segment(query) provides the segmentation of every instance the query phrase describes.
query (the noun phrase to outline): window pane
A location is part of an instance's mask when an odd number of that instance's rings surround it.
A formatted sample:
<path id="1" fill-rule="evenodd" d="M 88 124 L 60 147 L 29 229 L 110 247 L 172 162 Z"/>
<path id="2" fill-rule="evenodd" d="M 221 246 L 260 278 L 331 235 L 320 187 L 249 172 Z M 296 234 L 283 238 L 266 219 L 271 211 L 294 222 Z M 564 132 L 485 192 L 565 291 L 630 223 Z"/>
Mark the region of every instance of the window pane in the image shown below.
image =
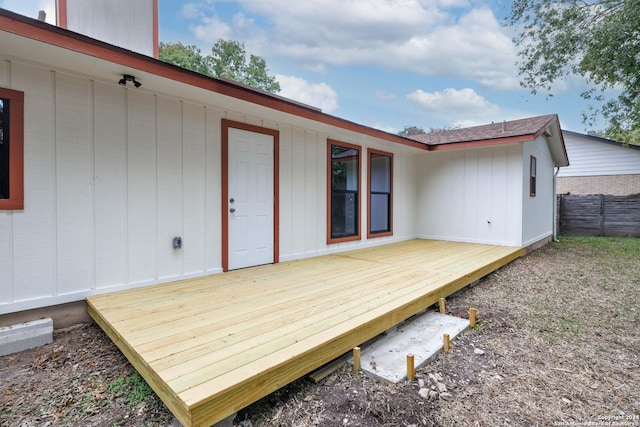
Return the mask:
<path id="1" fill-rule="evenodd" d="M 370 232 L 372 233 L 389 231 L 389 194 L 371 194 L 371 216 Z"/>
<path id="2" fill-rule="evenodd" d="M 530 196 L 535 196 L 536 194 L 536 188 L 537 168 L 537 161 L 536 157 L 532 156 L 530 158 Z"/>
<path id="3" fill-rule="evenodd" d="M 354 148 L 350 148 L 337 145 L 331 145 L 331 223 L 330 238 L 337 238 L 353 236 L 357 236 L 359 232 L 358 227 L 359 174 L 359 150 Z"/>
<path id="4" fill-rule="evenodd" d="M 357 208 L 357 193 L 341 191 L 333 191 L 331 201 L 331 237 L 334 238 L 353 236 L 357 234 L 357 219 L 358 215 Z"/>
<path id="5" fill-rule="evenodd" d="M 392 200 L 392 164 L 393 160 L 392 156 L 384 153 L 369 152 L 369 180 L 370 184 L 369 193 L 369 234 L 384 233 L 390 233 L 392 230 L 391 206 Z"/>
<path id="6" fill-rule="evenodd" d="M 9 189 L 10 191 L 9 178 L 9 163 L 10 159 L 9 154 L 9 131 L 8 127 L 9 121 L 9 100 L 0 97 L 0 199 L 10 199 Z"/>
<path id="7" fill-rule="evenodd" d="M 372 154 L 371 157 L 371 192 L 382 192 L 389 193 L 391 190 L 391 158 L 387 156 L 383 156 Z"/>
<path id="8" fill-rule="evenodd" d="M 337 146 L 332 146 L 332 189 L 346 190 L 351 191 L 358 191 L 358 150 Z"/>
<path id="9" fill-rule="evenodd" d="M 532 157 L 531 160 L 531 175 L 532 177 L 536 177 L 537 175 L 537 162 L 535 157 Z"/>

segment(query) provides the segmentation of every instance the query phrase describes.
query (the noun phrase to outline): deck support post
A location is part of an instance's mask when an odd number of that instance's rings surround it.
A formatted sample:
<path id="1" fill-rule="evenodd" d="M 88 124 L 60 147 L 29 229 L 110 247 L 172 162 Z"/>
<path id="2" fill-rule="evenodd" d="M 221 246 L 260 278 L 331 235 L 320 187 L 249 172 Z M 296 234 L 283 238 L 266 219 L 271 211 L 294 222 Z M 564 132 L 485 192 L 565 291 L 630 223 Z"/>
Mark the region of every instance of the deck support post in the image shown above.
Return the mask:
<path id="1" fill-rule="evenodd" d="M 443 352 L 448 352 L 450 349 L 451 348 L 450 335 L 445 333 L 444 335 L 443 333 Z"/>
<path id="2" fill-rule="evenodd" d="M 445 314 L 446 310 L 445 303 L 445 298 L 439 298 L 439 309 L 440 313 Z"/>
<path id="3" fill-rule="evenodd" d="M 414 356 L 413 354 L 409 354 L 408 356 L 407 354 L 407 377 L 409 381 L 414 381 L 415 379 L 415 363 Z"/>
<path id="4" fill-rule="evenodd" d="M 474 328 L 476 325 L 476 320 L 477 310 L 474 308 L 470 308 L 469 311 L 469 318 L 470 328 Z"/>
<path id="5" fill-rule="evenodd" d="M 354 347 L 353 352 L 353 364 L 354 374 L 358 374 L 360 370 L 361 358 L 361 351 L 360 347 Z"/>

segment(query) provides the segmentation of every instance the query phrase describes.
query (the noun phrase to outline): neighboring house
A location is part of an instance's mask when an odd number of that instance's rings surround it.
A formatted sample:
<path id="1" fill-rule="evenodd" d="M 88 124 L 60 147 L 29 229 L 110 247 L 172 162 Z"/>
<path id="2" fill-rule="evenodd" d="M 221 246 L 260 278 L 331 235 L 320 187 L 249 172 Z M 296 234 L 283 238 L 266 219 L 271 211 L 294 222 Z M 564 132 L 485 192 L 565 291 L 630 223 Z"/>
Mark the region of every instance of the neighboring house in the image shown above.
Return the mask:
<path id="1" fill-rule="evenodd" d="M 89 295 L 218 273 L 235 268 L 297 259 L 416 238 L 426 238 L 527 247 L 547 242 L 553 234 L 554 168 L 569 165 L 557 115 L 548 115 L 409 139 L 344 120 L 290 100 L 227 81 L 213 79 L 89 37 L 0 9 L 0 98 L 11 126 L 3 124 L 9 169 L 3 168 L 0 174 L 10 190 L 0 201 L 0 315 L 82 300 Z M 58 2 L 61 10 L 73 9 L 72 0 Z M 122 6 L 122 0 L 108 2 Z"/>
<path id="2" fill-rule="evenodd" d="M 564 194 L 569 193 L 575 195 L 599 194 L 623 196 L 640 193 L 640 146 L 633 145 L 625 146 L 618 142 L 592 135 L 584 134 L 563 130 L 564 138 L 567 152 L 571 160 L 571 165 L 560 170 L 557 176 L 557 194 Z"/>

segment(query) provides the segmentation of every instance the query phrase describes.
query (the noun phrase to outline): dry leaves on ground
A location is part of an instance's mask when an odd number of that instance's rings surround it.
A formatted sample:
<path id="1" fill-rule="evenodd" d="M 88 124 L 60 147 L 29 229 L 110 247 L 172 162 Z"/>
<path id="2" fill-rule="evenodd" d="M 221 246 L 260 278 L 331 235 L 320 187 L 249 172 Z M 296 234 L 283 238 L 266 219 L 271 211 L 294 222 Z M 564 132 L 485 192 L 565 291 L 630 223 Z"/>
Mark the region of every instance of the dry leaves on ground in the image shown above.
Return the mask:
<path id="1" fill-rule="evenodd" d="M 466 318 L 470 306 L 479 310 L 480 324 L 454 341 L 452 350 L 416 372 L 418 381 L 391 385 L 355 374 L 348 365 L 316 385 L 303 378 L 241 411 L 234 422 L 242 427 L 281 426 L 460 426 L 608 424 L 640 426 L 640 252 L 640 239 L 564 238 L 515 261 L 447 300 L 448 313 Z M 81 426 L 162 426 L 172 422 L 170 413 L 131 368 L 119 351 L 95 325 L 83 325 L 56 332 L 53 344 L 0 358 L 0 426 L 76 425 Z M 421 387 L 444 387 L 435 393 L 420 393 Z"/>

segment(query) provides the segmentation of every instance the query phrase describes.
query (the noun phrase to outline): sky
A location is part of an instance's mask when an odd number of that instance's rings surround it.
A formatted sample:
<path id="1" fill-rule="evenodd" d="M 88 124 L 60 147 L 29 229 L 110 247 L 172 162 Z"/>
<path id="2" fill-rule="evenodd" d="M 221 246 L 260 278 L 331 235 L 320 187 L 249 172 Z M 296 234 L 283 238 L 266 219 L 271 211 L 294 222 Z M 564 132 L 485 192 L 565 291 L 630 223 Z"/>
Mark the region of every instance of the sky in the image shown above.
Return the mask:
<path id="1" fill-rule="evenodd" d="M 211 46 L 219 39 L 243 42 L 247 52 L 265 58 L 269 74 L 274 75 L 282 88 L 280 95 L 320 108 L 326 113 L 395 134 L 408 126 L 416 126 L 425 130 L 471 126 L 548 114 L 558 114 L 563 129 L 584 133 L 589 130 L 602 130 L 605 126 L 599 122 L 593 129 L 582 123 L 582 114 L 589 107 L 579 96 L 587 88 L 579 78 L 569 78 L 554 85 L 554 95 L 550 98 L 544 92 L 534 95 L 519 85 L 517 49 L 511 40 L 518 30 L 502 24 L 510 12 L 511 2 L 507 0 L 297 0 L 159 0 L 159 39 L 164 42 L 178 42 L 199 47 L 203 55 L 210 54 Z M 55 23 L 54 0 L 0 0 L 0 7 L 36 18 L 40 9 L 47 11 L 47 22 Z"/>

